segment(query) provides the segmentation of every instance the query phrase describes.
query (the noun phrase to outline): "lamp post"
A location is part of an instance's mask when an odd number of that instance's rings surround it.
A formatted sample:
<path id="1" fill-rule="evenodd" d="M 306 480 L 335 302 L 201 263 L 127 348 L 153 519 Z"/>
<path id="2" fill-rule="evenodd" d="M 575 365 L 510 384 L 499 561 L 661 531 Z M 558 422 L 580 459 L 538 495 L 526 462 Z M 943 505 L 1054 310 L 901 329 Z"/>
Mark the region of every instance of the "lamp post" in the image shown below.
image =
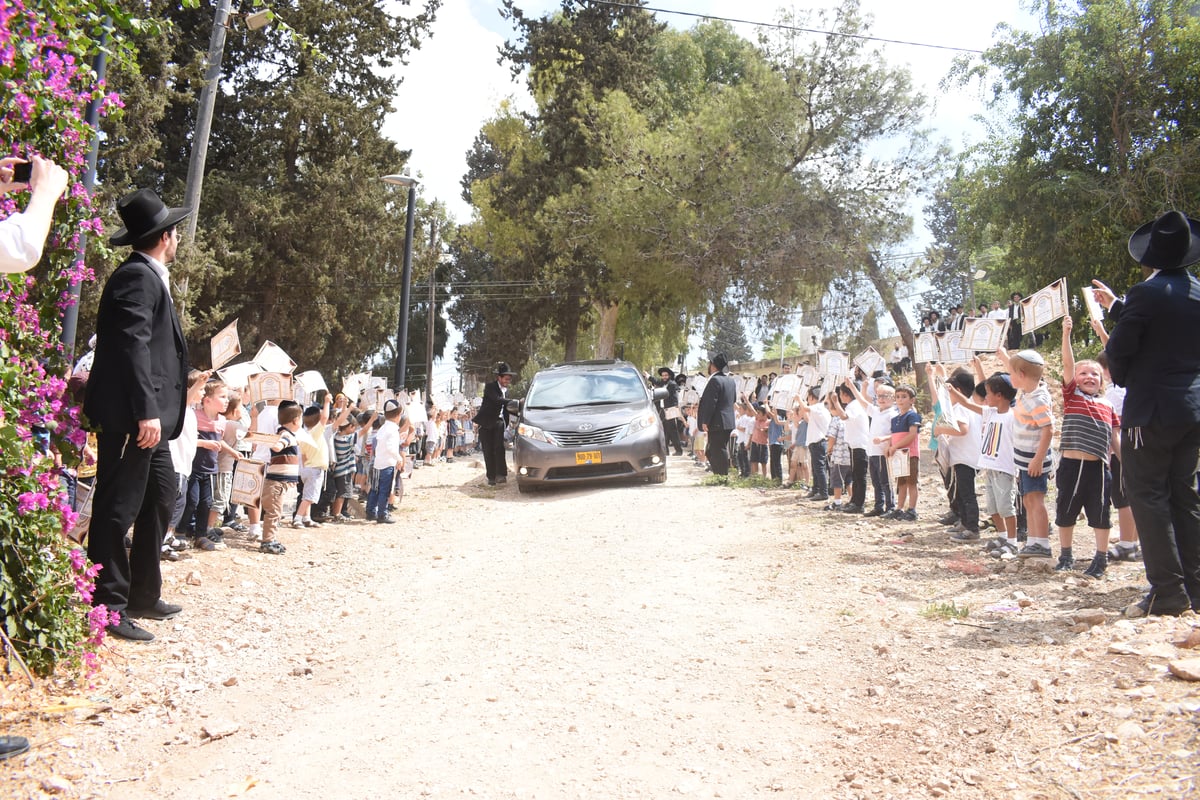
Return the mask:
<path id="1" fill-rule="evenodd" d="M 397 357 L 394 377 L 395 391 L 403 390 L 406 371 L 410 289 L 412 265 L 412 247 L 414 233 L 416 187 L 419 181 L 411 176 L 403 174 L 385 175 L 382 180 L 389 185 L 407 187 L 406 233 L 404 247 L 400 308 L 397 338 Z"/>

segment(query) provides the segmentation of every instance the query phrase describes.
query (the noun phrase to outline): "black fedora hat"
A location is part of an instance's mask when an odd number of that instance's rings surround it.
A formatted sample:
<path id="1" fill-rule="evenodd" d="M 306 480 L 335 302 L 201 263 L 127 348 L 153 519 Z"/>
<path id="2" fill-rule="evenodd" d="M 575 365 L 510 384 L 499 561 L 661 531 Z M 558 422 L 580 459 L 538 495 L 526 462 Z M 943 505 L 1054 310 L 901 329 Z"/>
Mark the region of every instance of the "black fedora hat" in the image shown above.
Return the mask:
<path id="1" fill-rule="evenodd" d="M 1135 260 L 1144 266 L 1157 269 L 1176 269 L 1185 267 L 1200 261 L 1200 223 L 1177 211 L 1169 211 L 1155 220 L 1140 227 L 1129 239 L 1128 251 Z"/>
<path id="2" fill-rule="evenodd" d="M 512 371 L 507 363 L 502 361 L 497 363 L 495 370 L 495 374 L 498 376 L 508 375 L 509 376 L 516 377 L 518 374 Z"/>
<path id="3" fill-rule="evenodd" d="M 146 237 L 168 230 L 176 225 L 191 213 L 191 208 L 171 208 L 166 206 L 156 193 L 149 189 L 140 189 L 121 198 L 117 204 L 117 211 L 124 225 L 110 238 L 110 243 L 117 246 L 132 244 Z"/>

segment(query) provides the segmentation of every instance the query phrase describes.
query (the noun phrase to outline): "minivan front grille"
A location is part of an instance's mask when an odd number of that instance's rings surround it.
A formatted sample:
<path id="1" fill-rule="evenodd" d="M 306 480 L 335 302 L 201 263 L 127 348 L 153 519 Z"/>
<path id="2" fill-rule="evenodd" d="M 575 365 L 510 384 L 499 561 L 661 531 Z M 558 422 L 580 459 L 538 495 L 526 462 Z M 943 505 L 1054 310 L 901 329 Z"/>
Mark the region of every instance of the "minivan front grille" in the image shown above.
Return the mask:
<path id="1" fill-rule="evenodd" d="M 619 425 L 614 427 L 599 428 L 587 431 L 571 430 L 555 430 L 550 432 L 553 439 L 562 447 L 579 448 L 610 444 L 625 426 Z"/>

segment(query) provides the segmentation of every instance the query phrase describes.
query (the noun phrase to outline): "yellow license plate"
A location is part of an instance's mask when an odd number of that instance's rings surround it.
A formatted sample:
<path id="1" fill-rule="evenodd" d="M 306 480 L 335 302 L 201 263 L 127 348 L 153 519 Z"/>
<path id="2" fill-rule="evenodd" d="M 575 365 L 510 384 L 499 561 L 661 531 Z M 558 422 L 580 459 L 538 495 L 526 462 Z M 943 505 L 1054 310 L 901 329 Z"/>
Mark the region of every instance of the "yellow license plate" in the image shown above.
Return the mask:
<path id="1" fill-rule="evenodd" d="M 594 464 L 598 464 L 602 462 L 601 451 L 587 451 L 585 452 L 576 452 L 576 465 Z"/>

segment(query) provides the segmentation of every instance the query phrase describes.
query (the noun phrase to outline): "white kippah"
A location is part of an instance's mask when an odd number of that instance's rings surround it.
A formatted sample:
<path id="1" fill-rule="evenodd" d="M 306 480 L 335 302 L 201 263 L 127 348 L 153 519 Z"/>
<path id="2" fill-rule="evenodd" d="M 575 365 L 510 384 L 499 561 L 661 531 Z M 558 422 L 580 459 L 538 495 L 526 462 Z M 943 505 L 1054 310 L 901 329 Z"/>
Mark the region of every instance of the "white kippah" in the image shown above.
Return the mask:
<path id="1" fill-rule="evenodd" d="M 1040 366 L 1045 366 L 1045 359 L 1037 351 L 1030 349 L 1024 349 L 1015 354 L 1015 357 L 1019 358 L 1029 363 Z"/>

